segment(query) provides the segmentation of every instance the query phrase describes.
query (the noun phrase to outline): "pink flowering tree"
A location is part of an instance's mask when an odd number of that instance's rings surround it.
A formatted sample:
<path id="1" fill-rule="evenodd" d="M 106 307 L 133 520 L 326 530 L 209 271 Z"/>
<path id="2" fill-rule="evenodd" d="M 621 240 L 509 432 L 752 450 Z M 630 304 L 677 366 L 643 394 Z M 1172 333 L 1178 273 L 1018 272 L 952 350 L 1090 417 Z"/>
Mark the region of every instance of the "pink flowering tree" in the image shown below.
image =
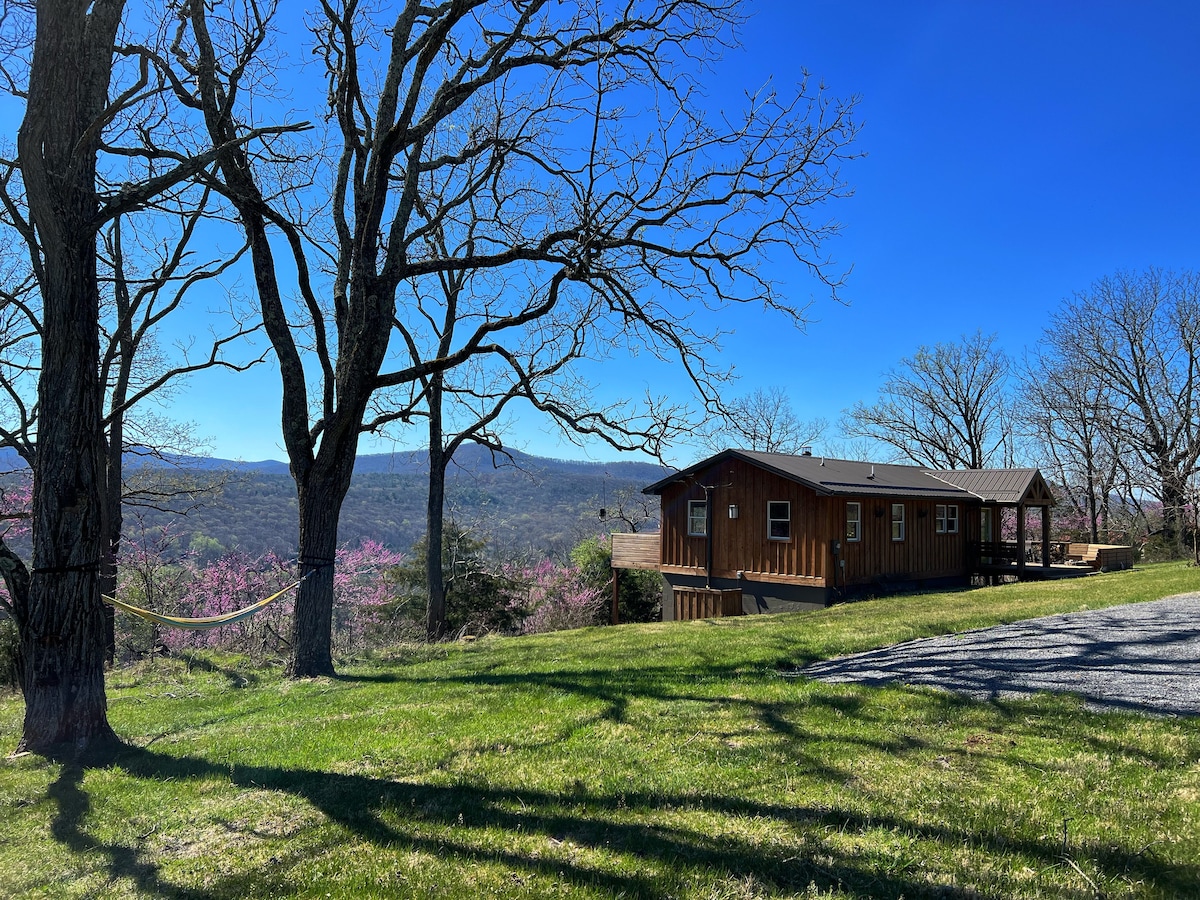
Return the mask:
<path id="1" fill-rule="evenodd" d="M 251 605 L 275 593 L 297 579 L 295 565 L 270 552 L 258 558 L 233 550 L 201 566 L 189 557 L 186 566 L 190 581 L 178 602 L 179 614 L 186 617 L 208 617 L 233 612 Z M 215 629 L 195 631 L 171 629 L 166 644 L 173 649 L 184 647 L 209 647 L 256 653 L 278 650 L 291 612 L 292 597 L 286 593 L 274 603 L 245 621 Z"/>
<path id="2" fill-rule="evenodd" d="M 12 482 L 0 486 L 0 542 L 9 545 L 24 540 L 30 534 L 32 482 L 28 475 L 14 476 Z M 0 608 L 11 617 L 14 613 L 7 587 L 0 578 Z"/>
<path id="3" fill-rule="evenodd" d="M 388 549 L 376 540 L 364 540 L 355 548 L 342 547 L 337 551 L 334 578 L 334 645 L 339 652 L 347 653 L 363 647 L 374 640 L 394 638 L 392 613 L 397 601 L 396 581 L 392 571 L 403 563 L 404 555 Z"/>
<path id="4" fill-rule="evenodd" d="M 260 601 L 299 579 L 295 563 L 271 553 L 256 557 L 235 550 L 204 562 L 193 552 L 180 550 L 169 526 L 156 530 L 148 530 L 123 544 L 120 566 L 120 599 L 162 614 L 190 618 L 209 617 L 237 611 Z M 338 651 L 349 652 L 384 630 L 387 610 L 394 594 L 389 573 L 403 558 L 374 540 L 355 547 L 338 549 L 335 569 L 336 611 L 335 626 Z M 126 658 L 158 648 L 174 651 L 190 648 L 210 648 L 259 654 L 286 650 L 287 623 L 293 612 L 294 592 L 289 592 L 247 620 L 213 629 L 195 630 L 155 627 L 133 616 L 122 616 L 121 635 Z"/>
<path id="5" fill-rule="evenodd" d="M 577 566 L 558 564 L 547 560 L 507 572 L 511 602 L 523 611 L 520 633 L 529 634 L 577 628 L 596 624 L 604 608 L 604 597 L 602 592 L 587 584 L 581 570 Z"/>
<path id="6" fill-rule="evenodd" d="M 24 542 L 30 533 L 31 484 L 29 477 L 17 477 L 8 484 L 0 486 L 0 545 L 15 556 L 15 551 L 9 546 L 10 542 Z M 6 567 L 6 576 L 0 579 L 0 683 L 6 683 L 15 689 L 19 684 L 18 653 L 18 636 L 15 624 L 15 612 L 5 578 L 9 577 Z M 6 558 L 0 561 L 6 563 L 13 561 Z M 14 571 L 11 577 L 17 577 Z"/>

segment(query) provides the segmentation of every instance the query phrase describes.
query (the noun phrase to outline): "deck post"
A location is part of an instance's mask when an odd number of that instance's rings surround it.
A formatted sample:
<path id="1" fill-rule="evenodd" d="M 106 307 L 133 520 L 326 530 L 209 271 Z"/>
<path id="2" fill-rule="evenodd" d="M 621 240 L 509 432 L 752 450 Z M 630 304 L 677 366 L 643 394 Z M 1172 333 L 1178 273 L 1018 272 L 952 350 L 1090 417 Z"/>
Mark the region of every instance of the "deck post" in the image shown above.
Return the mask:
<path id="1" fill-rule="evenodd" d="M 1018 575 L 1024 574 L 1026 560 L 1025 557 L 1026 527 L 1025 519 L 1026 507 L 1022 504 L 1018 504 L 1017 509 L 1017 533 L 1016 537 L 1017 549 L 1017 563 Z"/>
<path id="2" fill-rule="evenodd" d="M 611 610 L 611 625 L 619 625 L 619 569 L 613 566 L 612 573 L 612 587 Z"/>
<path id="3" fill-rule="evenodd" d="M 1050 552 L 1050 507 L 1043 505 L 1041 508 L 1041 530 L 1042 552 L 1042 564 L 1045 569 L 1049 569 L 1051 565 Z"/>

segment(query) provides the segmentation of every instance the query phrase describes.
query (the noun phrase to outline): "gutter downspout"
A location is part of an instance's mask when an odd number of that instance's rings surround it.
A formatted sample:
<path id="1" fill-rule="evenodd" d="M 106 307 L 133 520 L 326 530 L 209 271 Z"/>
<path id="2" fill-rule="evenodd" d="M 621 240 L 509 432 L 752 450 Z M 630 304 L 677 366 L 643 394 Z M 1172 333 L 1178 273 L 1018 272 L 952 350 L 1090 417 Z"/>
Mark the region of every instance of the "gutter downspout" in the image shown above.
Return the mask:
<path id="1" fill-rule="evenodd" d="M 706 508 L 706 566 L 705 570 L 706 578 L 705 590 L 710 590 L 713 565 L 713 536 L 712 532 L 714 520 L 713 511 L 713 494 L 716 486 L 704 485 Z"/>

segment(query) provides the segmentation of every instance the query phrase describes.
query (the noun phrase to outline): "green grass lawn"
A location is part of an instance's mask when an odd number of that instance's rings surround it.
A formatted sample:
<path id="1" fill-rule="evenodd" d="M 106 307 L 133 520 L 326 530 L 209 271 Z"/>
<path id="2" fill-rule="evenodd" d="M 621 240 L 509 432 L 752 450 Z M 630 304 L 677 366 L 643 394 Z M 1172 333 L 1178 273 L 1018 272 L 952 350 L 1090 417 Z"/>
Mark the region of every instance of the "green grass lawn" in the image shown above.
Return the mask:
<path id="1" fill-rule="evenodd" d="M 1200 589 L 1200 571 L 1174 563 L 1082 580 L 874 600 L 813 613 L 600 629 L 397 651 L 391 658 L 345 664 L 341 678 L 291 682 L 239 659 L 212 656 L 156 661 L 111 674 L 110 721 L 129 746 L 111 757 L 82 765 L 23 755 L 0 768 L 0 895 L 27 897 L 562 897 L 729 898 L 787 897 L 1200 897 L 1200 721 L 1089 712 L 1074 698 L 1044 696 L 1022 701 L 974 702 L 931 690 L 829 685 L 779 674 L 810 661 L 909 639 L 1053 613 L 1149 599 Z M 0 747 L 17 744 L 22 709 L 19 697 L 0 698 Z"/>

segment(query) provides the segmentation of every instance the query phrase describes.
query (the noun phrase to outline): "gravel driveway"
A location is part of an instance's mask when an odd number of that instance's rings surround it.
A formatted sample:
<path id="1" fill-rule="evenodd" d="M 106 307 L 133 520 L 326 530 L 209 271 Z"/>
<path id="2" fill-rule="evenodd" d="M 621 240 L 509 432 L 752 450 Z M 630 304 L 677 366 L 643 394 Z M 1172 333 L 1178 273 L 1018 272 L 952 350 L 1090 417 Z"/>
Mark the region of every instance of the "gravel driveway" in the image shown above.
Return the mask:
<path id="1" fill-rule="evenodd" d="M 936 687 L 980 699 L 1028 696 L 1037 692 L 1069 692 L 1080 696 L 1090 708 L 1125 710 L 1167 715 L 1200 715 L 1200 594 L 1186 594 L 1157 601 L 1046 617 L 953 635 L 917 640 L 810 665 L 794 674 L 830 682 L 881 684 L 892 682 Z"/>

